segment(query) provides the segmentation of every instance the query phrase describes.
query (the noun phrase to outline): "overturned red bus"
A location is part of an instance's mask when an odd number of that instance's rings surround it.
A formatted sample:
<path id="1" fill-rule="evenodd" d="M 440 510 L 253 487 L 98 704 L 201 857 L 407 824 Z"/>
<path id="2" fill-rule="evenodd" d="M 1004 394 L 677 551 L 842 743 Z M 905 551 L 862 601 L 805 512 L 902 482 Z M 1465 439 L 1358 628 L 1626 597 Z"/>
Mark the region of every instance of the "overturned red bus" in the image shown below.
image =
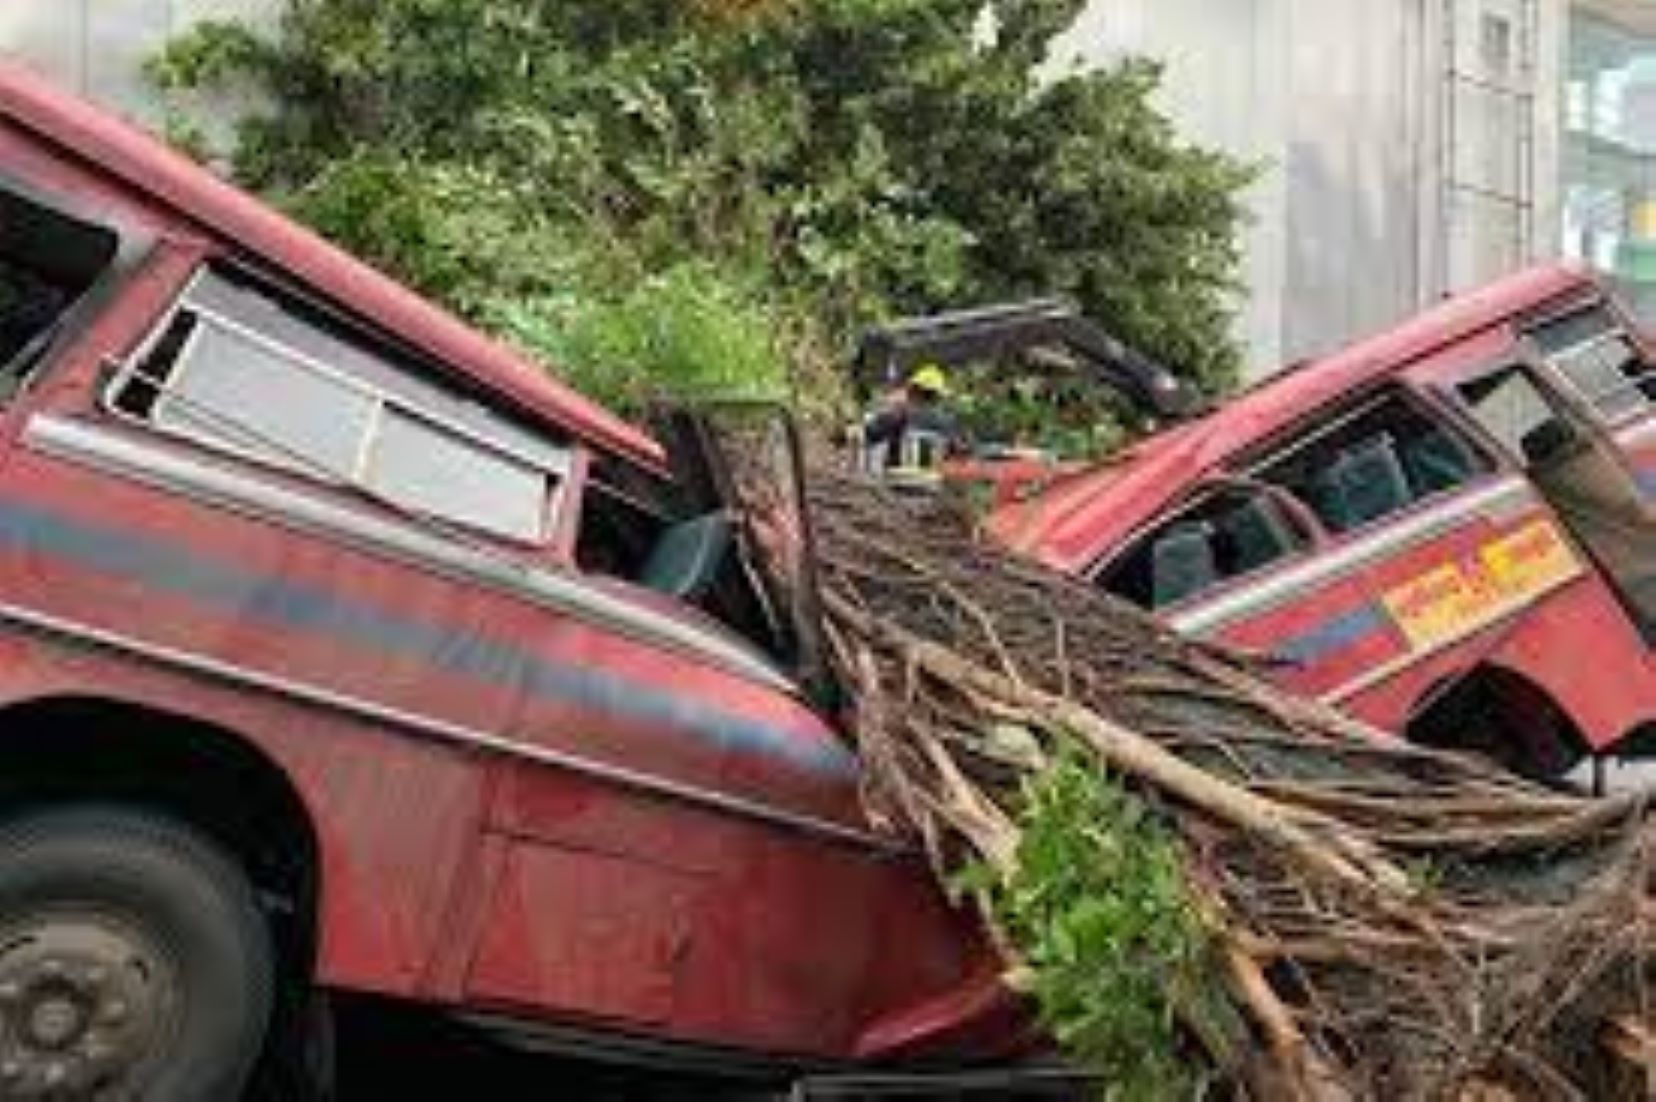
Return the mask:
<path id="1" fill-rule="evenodd" d="M 0 1011 L 0 1096 L 226 1102 L 256 1073 L 282 1077 L 312 1020 L 305 996 L 317 988 L 378 994 L 427 1005 L 539 1045 L 659 1061 L 703 1061 L 772 1078 L 922 1057 L 945 1068 L 1021 1049 L 1028 1031 L 990 943 L 941 895 L 924 861 L 873 831 L 860 810 L 857 762 L 795 679 L 792 654 L 728 548 L 739 537 L 716 507 L 685 494 L 656 443 L 500 347 L 137 132 L 11 68 L 0 67 Z M 307 1087 L 290 1083 L 265 1093 L 295 1100 Z"/>
<path id="2" fill-rule="evenodd" d="M 1057 568 L 1080 574 L 1187 631 L 1254 651 L 1272 661 L 1278 681 L 1420 742 L 1479 750 L 1528 775 L 1555 780 L 1591 763 L 1600 782 L 1607 756 L 1635 757 L 1656 747 L 1656 660 L 1650 645 L 1656 625 L 1656 362 L 1646 339 L 1594 278 L 1563 266 L 1523 273 L 1433 309 L 1399 328 L 1266 382 L 1201 419 L 1179 426 L 994 517 L 999 538 Z"/>

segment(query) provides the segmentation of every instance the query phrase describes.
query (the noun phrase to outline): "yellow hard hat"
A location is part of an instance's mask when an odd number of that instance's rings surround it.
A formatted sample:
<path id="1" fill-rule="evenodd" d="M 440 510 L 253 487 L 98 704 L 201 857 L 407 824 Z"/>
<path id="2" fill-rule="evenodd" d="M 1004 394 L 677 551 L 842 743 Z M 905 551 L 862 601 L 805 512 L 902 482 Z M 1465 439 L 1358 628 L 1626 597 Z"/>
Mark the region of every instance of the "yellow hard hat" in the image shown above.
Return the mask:
<path id="1" fill-rule="evenodd" d="M 909 386 L 941 396 L 946 396 L 949 392 L 949 382 L 946 374 L 940 366 L 934 363 L 929 363 L 918 368 L 909 378 Z"/>

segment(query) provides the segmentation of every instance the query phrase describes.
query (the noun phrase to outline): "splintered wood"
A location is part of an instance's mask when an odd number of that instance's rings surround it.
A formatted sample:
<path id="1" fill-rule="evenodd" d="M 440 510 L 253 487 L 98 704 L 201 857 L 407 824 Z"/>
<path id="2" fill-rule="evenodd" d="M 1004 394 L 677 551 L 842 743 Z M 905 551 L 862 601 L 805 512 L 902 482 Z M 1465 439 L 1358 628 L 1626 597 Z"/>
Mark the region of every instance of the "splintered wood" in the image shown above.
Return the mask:
<path id="1" fill-rule="evenodd" d="M 1018 860 L 1020 776 L 1042 769 L 1059 742 L 1078 743 L 1161 812 L 1183 840 L 1190 888 L 1210 922 L 1231 995 L 1251 1024 L 1248 1052 L 1213 1054 L 1252 1093 L 1305 1098 L 1649 1097 L 1652 826 L 1639 799 L 1582 799 L 1519 780 L 1477 759 L 1414 748 L 1265 685 L 1241 658 L 1176 635 L 1093 587 L 996 552 L 978 537 L 966 512 L 941 499 L 900 497 L 822 464 L 811 473 L 810 509 L 832 661 L 850 696 L 847 721 L 867 767 L 867 804 L 876 818 L 923 841 L 942 873 L 978 859 L 1004 871 Z"/>

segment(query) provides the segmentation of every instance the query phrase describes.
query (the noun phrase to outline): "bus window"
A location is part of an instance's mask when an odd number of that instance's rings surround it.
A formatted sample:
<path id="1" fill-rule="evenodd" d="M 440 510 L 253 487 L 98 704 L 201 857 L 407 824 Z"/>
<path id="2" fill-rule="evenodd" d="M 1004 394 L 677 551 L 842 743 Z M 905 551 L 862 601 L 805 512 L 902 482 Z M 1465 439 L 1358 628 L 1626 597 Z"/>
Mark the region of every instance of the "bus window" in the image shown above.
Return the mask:
<path id="1" fill-rule="evenodd" d="M 1606 423 L 1615 424 L 1647 412 L 1656 396 L 1656 366 L 1646 361 L 1606 307 L 1597 306 L 1539 326 L 1529 333 L 1551 370 Z"/>
<path id="2" fill-rule="evenodd" d="M 1488 468 L 1476 451 L 1448 427 L 1399 394 L 1389 394 L 1312 431 L 1277 457 L 1267 459 L 1258 477 L 1285 490 L 1309 506 L 1330 533 L 1343 533 L 1369 525 L 1471 481 Z"/>
<path id="3" fill-rule="evenodd" d="M 1254 574 L 1304 552 L 1310 542 L 1271 495 L 1264 490 L 1227 488 L 1205 497 L 1144 536 L 1100 576 L 1098 584 L 1115 595 L 1146 609 L 1160 609 L 1195 598 L 1218 585 Z"/>
<path id="4" fill-rule="evenodd" d="M 120 242 L 113 232 L 68 217 L 0 186 L 0 402 L 16 394 L 39 364 L 70 311 L 114 259 Z"/>

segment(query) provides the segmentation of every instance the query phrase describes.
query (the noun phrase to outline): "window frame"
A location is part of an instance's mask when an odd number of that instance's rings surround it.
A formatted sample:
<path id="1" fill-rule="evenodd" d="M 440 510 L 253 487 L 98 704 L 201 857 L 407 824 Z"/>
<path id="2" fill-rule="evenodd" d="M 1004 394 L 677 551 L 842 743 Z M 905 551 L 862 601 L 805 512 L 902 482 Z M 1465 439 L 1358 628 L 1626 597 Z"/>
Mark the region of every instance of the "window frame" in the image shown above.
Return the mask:
<path id="1" fill-rule="evenodd" d="M 1580 427 L 1572 418 L 1583 416 L 1570 407 L 1576 396 L 1562 390 L 1557 379 L 1536 357 L 1514 353 L 1484 361 L 1472 369 L 1445 380 L 1441 386 L 1443 396 L 1466 426 L 1465 432 L 1476 436 L 1485 450 L 1498 457 L 1501 471 L 1528 480 L 1530 463 L 1521 452 L 1512 448 L 1485 425 L 1465 393 L 1467 389 L 1504 376 L 1521 376 L 1536 393 L 1554 418 L 1561 421 L 1575 433 Z"/>
<path id="2" fill-rule="evenodd" d="M 362 466 L 371 432 L 363 435 L 350 475 L 344 477 L 319 464 L 283 460 L 272 454 L 280 449 L 262 450 L 254 445 L 236 441 L 234 431 L 221 436 L 196 433 L 185 424 L 163 422 L 161 412 L 169 402 L 168 390 L 176 386 L 191 367 L 189 356 L 200 338 L 202 318 L 211 316 L 211 312 L 190 308 L 198 320 L 196 326 L 180 345 L 164 387 L 150 382 L 158 390 L 148 416 L 137 419 L 154 431 L 233 455 L 238 459 L 303 477 L 335 484 L 353 483 Z M 269 339 L 229 319 L 216 319 L 212 321 L 241 339 L 246 339 L 283 360 L 359 393 L 367 391 L 359 382 L 301 354 L 292 354 Z M 182 307 L 171 312 L 162 327 L 162 337 L 184 311 Z M 139 362 L 126 381 L 130 382 L 143 373 Z M 135 358 L 140 361 L 148 358 L 154 348 L 147 348 Z M 369 415 L 370 425 L 378 415 L 376 405 Z"/>
<path id="3" fill-rule="evenodd" d="M 34 362 L 13 391 L 0 400 L 0 418 L 23 406 L 40 384 L 86 334 L 88 327 L 79 323 L 97 316 L 117 298 L 123 285 L 138 271 L 155 251 L 158 235 L 123 218 L 113 217 L 105 206 L 52 189 L 0 166 L 0 189 L 59 218 L 111 234 L 117 247 L 100 273 L 65 310 L 55 324 L 58 329 L 38 352 Z M 11 367 L 10 362 L 0 364 L 0 371 Z"/>
<path id="4" fill-rule="evenodd" d="M 1388 525 L 1402 521 L 1500 477 L 1507 464 L 1504 457 L 1488 448 L 1480 435 L 1468 432 L 1459 418 L 1409 381 L 1394 377 L 1339 404 L 1331 417 L 1325 409 L 1314 412 L 1263 445 L 1248 450 L 1237 467 L 1245 477 L 1269 485 L 1288 496 L 1314 520 L 1320 550 L 1327 550 L 1371 535 Z M 1480 468 L 1462 483 L 1413 499 L 1407 506 L 1337 532 L 1327 524 L 1313 506 L 1287 488 L 1264 476 L 1264 472 L 1393 400 L 1401 401 L 1424 419 L 1452 435 L 1473 457 Z"/>
<path id="5" fill-rule="evenodd" d="M 1145 611 L 1158 617 L 1180 613 L 1209 600 L 1216 599 L 1308 559 L 1318 553 L 1325 534 L 1318 518 L 1291 494 L 1279 486 L 1245 476 L 1218 474 L 1200 479 L 1168 507 L 1130 531 L 1117 550 L 1100 558 L 1084 575 L 1087 581 L 1116 599 L 1134 603 L 1106 587 L 1104 578 L 1139 550 L 1147 550 L 1146 541 L 1179 522 L 1211 500 L 1226 493 L 1249 492 L 1266 497 L 1302 540 L 1291 552 L 1253 570 L 1219 579 L 1213 584 L 1168 604 L 1143 606 Z"/>
<path id="6" fill-rule="evenodd" d="M 1515 325 L 1514 348 L 1504 360 L 1486 365 L 1490 372 L 1515 361 L 1524 361 L 1551 395 L 1590 420 L 1592 425 L 1619 430 L 1639 419 L 1656 417 L 1656 399 L 1646 395 L 1643 406 L 1615 418 L 1607 418 L 1595 403 L 1606 394 L 1626 393 L 1629 389 L 1639 389 L 1639 379 L 1628 379 L 1625 385 L 1591 397 L 1552 361 L 1561 351 L 1548 352 L 1542 337 L 1548 329 L 1588 315 L 1601 315 L 1609 324 L 1586 338 L 1563 348 L 1563 354 L 1608 340 L 1624 339 L 1641 361 L 1652 368 L 1645 381 L 1656 381 L 1656 359 L 1643 331 L 1627 317 L 1612 295 L 1597 287 L 1593 291 L 1529 314 Z"/>
<path id="7" fill-rule="evenodd" d="M 191 293 L 216 270 L 234 273 L 228 277 L 279 303 L 301 298 L 276 282 L 221 259 L 208 259 L 193 272 L 158 319 L 128 354 L 114 359 L 116 370 L 102 389 L 101 406 L 111 416 L 142 429 L 313 484 L 357 492 L 393 508 L 509 546 L 552 553 L 568 543 L 569 502 L 576 494 L 576 444 L 547 442 L 548 456 L 534 457 L 507 441 L 498 439 L 316 358 L 208 305 L 191 301 Z M 265 449 L 235 442 L 232 436 L 193 431 L 186 425 L 163 422 L 161 413 L 182 374 L 190 369 L 189 353 L 199 340 L 203 324 L 215 326 L 298 369 L 362 395 L 373 403 L 350 472 L 344 475 L 321 464 L 280 458 L 277 446 Z M 376 488 L 364 477 L 387 406 L 408 418 L 460 439 L 480 451 L 537 473 L 546 484 L 537 531 L 531 539 L 402 504 Z M 393 347 L 392 342 L 373 338 L 371 327 L 330 309 L 327 315 L 344 330 L 337 339 L 365 344 L 391 371 L 418 376 L 419 371 L 373 347 Z M 145 363 L 185 313 L 195 316 L 195 327 L 180 344 L 166 380 L 159 382 L 145 372 Z M 134 383 L 155 389 L 155 399 L 145 414 L 135 413 L 119 406 L 119 396 Z M 422 380 L 441 387 L 441 380 Z"/>
<path id="8" fill-rule="evenodd" d="M 628 483 L 627 477 L 604 460 L 583 448 L 577 458 L 580 474 L 580 492 L 568 514 L 567 531 L 567 558 L 573 569 L 588 577 L 608 579 L 628 584 L 632 582 L 627 574 L 592 568 L 582 561 L 581 546 L 593 514 L 598 511 L 598 503 L 606 499 L 645 516 L 656 526 L 656 539 L 677 520 L 686 519 L 672 501 L 654 492 L 648 486 Z"/>
<path id="9" fill-rule="evenodd" d="M 1534 355 L 1543 372 L 1569 399 L 1578 404 L 1593 421 L 1610 429 L 1618 429 L 1635 421 L 1656 416 L 1656 400 L 1644 388 L 1656 384 L 1656 364 L 1647 358 L 1645 349 L 1634 333 L 1612 312 L 1615 327 L 1559 350 L 1547 352 L 1530 340 Z M 1559 363 L 1561 359 L 1599 348 L 1615 341 L 1621 342 L 1632 351 L 1637 362 L 1647 370 L 1639 377 L 1623 377 L 1616 386 L 1597 392 L 1588 391 Z M 1600 403 L 1632 393 L 1639 398 L 1639 406 L 1610 416 Z"/>

